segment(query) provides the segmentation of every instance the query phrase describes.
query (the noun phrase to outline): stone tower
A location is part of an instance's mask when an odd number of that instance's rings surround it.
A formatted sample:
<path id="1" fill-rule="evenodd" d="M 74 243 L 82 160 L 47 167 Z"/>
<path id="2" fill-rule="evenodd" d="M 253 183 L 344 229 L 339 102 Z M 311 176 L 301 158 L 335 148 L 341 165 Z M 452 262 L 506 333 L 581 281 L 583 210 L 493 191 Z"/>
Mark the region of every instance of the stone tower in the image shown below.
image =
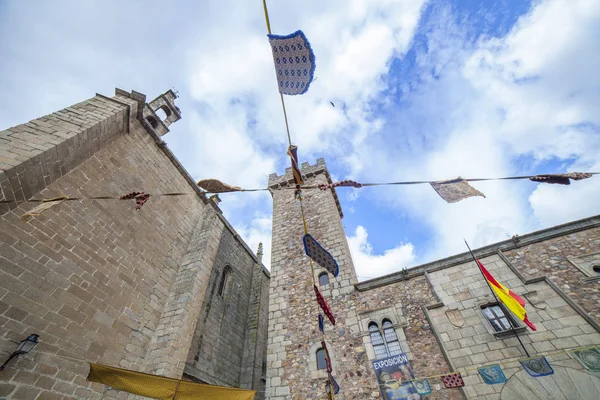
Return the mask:
<path id="1" fill-rule="evenodd" d="M 302 240 L 303 232 L 300 205 L 294 196 L 292 170 L 288 168 L 282 177 L 272 173 L 269 178 L 269 185 L 273 198 L 273 224 L 267 366 L 267 398 L 274 400 L 324 398 L 324 387 L 327 376 L 324 370 L 318 370 L 316 366 L 316 352 L 320 347 L 321 336 L 318 331 L 317 318 L 319 311 L 315 298 L 309 260 L 305 254 Z M 343 305 L 350 302 L 357 280 L 341 219 L 343 215 L 335 189 L 322 190 L 308 189 L 303 192 L 303 202 L 309 233 L 335 257 L 340 269 L 338 277 L 329 276 L 329 284 L 319 286 L 319 275 L 326 271 L 315 263 L 315 280 L 321 292 L 329 304 L 336 318 L 336 327 L 326 321 L 326 341 L 332 360 L 334 376 L 356 370 L 357 365 L 351 360 L 353 347 L 362 345 L 360 339 L 352 339 L 345 328 L 347 316 Z M 316 165 L 302 164 L 302 171 L 306 185 L 314 185 L 332 183 L 324 159 L 318 159 Z"/>

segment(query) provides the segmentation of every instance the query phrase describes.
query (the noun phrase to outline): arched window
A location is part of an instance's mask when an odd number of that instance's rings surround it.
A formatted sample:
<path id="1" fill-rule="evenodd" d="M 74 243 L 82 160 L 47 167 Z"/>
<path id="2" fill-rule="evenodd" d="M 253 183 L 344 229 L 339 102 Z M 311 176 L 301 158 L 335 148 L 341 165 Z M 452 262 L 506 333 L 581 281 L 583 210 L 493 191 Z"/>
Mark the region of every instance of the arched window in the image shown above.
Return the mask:
<path id="1" fill-rule="evenodd" d="M 392 322 L 387 318 L 382 321 L 383 336 L 377 323 L 373 322 L 369 323 L 368 328 L 369 328 L 370 336 L 376 359 L 379 359 L 395 355 L 402 353 L 401 346 L 394 328 Z"/>
<path id="2" fill-rule="evenodd" d="M 371 322 L 368 327 L 369 329 L 371 341 L 375 354 L 376 359 L 384 358 L 388 356 L 386 346 L 378 326 L 376 322 Z"/>
<path id="3" fill-rule="evenodd" d="M 316 356 L 317 368 L 318 370 L 325 369 L 327 368 L 326 361 L 325 352 L 323 348 L 319 348 L 316 352 Z"/>
<path id="4" fill-rule="evenodd" d="M 600 264 L 597 264 L 593 265 L 592 269 L 595 273 L 600 274 Z"/>
<path id="5" fill-rule="evenodd" d="M 168 107 L 163 105 L 156 110 L 155 111 L 156 115 L 163 121 L 164 121 L 171 115 L 171 111 Z"/>
<path id="6" fill-rule="evenodd" d="M 148 116 L 146 119 L 154 129 L 158 127 L 158 123 L 156 119 L 152 116 Z"/>
<path id="7" fill-rule="evenodd" d="M 218 294 L 219 296 L 223 296 L 226 291 L 229 278 L 231 274 L 231 268 L 228 266 L 226 266 L 223 271 L 220 282 L 218 290 Z"/>
<path id="8" fill-rule="evenodd" d="M 318 278 L 319 280 L 319 285 L 322 286 L 329 284 L 329 280 L 328 273 L 324 272 L 320 274 Z"/>
<path id="9" fill-rule="evenodd" d="M 399 341 L 392 323 L 389 319 L 384 319 L 382 325 L 384 331 L 384 335 L 385 341 L 387 345 L 388 352 L 390 356 L 395 355 L 402 353 Z"/>

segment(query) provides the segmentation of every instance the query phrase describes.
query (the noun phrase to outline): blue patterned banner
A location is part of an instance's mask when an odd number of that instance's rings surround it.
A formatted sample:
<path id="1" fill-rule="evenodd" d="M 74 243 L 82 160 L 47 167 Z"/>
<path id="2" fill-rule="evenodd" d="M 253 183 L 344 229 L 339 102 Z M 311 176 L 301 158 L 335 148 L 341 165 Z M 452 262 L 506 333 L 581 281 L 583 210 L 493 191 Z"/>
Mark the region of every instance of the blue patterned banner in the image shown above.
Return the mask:
<path id="1" fill-rule="evenodd" d="M 315 68 L 315 57 L 306 36 L 300 30 L 292 34 L 284 36 L 270 34 L 268 35 L 273 55 L 279 89 L 280 93 L 290 95 L 297 95 L 304 94 L 308 89 L 313 79 Z"/>
<path id="2" fill-rule="evenodd" d="M 339 267 L 336 261 L 330 253 L 326 250 L 309 234 L 305 234 L 303 237 L 303 241 L 306 253 L 311 259 L 324 268 L 336 278 L 339 272 Z"/>
<path id="3" fill-rule="evenodd" d="M 519 361 L 522 367 L 533 377 L 539 377 L 553 374 L 554 372 L 547 360 L 544 356 L 540 356 Z"/>
<path id="4" fill-rule="evenodd" d="M 493 384 L 497 384 L 506 382 L 507 380 L 500 366 L 498 365 L 493 365 L 489 366 L 478 368 L 479 373 L 485 383 L 490 385 Z"/>

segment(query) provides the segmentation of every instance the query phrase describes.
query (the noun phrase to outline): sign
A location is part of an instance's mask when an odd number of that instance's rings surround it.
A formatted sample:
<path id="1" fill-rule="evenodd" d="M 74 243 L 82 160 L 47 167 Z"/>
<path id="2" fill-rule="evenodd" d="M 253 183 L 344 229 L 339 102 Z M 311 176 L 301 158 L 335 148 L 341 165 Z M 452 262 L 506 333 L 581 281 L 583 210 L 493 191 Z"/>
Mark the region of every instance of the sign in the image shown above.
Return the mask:
<path id="1" fill-rule="evenodd" d="M 407 355 L 401 352 L 400 354 L 374 361 L 372 363 L 378 382 L 381 393 L 384 400 L 417 400 L 421 398 L 410 381 L 414 376 L 409 364 Z"/>

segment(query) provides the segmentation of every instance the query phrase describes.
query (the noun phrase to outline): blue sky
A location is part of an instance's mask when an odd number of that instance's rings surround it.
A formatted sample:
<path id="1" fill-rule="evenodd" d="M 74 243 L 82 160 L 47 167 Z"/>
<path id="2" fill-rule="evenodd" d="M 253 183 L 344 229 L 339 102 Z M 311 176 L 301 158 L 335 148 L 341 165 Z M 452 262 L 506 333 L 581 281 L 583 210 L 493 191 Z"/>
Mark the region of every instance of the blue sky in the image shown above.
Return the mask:
<path id="1" fill-rule="evenodd" d="M 600 3 L 596 0 L 491 1 L 343 0 L 291 0 L 269 3 L 273 33 L 286 34 L 302 29 L 310 41 L 317 57 L 317 79 L 305 95 L 286 98 L 294 142 L 299 145 L 302 163 L 324 157 L 334 178 L 368 182 L 498 176 L 554 172 L 600 170 L 600 74 Z M 0 129 L 19 124 L 98 94 L 111 95 L 116 87 L 146 93 L 149 99 L 173 87 L 179 91 L 183 118 L 164 139 L 195 178 L 213 178 L 244 187 L 265 187 L 269 172 L 282 173 L 287 164 L 285 135 L 261 2 L 176 0 L 166 6 L 164 1 L 73 0 L 35 1 L 0 0 L 0 53 Z M 474 198 L 448 205 L 426 185 L 338 190 L 345 216 L 343 221 L 359 277 L 366 279 L 464 251 L 463 237 L 476 247 L 531 231 L 600 213 L 600 178 L 596 177 L 564 187 L 522 181 L 474 183 L 488 198 Z M 252 248 L 264 241 L 267 254 L 270 250 L 272 200 L 267 193 L 222 194 L 224 212 Z"/>

